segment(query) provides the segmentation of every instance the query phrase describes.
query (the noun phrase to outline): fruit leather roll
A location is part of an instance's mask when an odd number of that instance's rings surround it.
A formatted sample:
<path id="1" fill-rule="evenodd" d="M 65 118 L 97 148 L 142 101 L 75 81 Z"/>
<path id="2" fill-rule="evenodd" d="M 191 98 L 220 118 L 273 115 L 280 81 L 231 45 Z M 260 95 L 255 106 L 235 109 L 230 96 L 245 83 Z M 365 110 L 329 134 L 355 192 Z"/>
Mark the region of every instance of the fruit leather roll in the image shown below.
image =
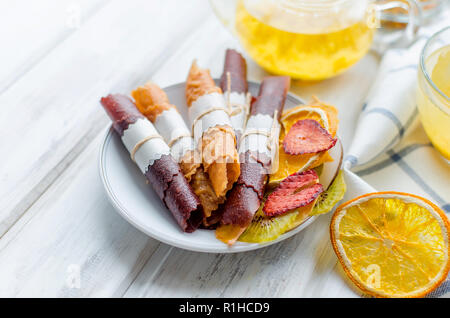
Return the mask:
<path id="1" fill-rule="evenodd" d="M 183 231 L 188 232 L 192 232 L 201 224 L 203 217 L 203 212 L 198 198 L 185 178 L 178 165 L 170 153 L 170 149 L 156 130 L 152 123 L 143 116 L 129 97 L 119 94 L 109 95 L 101 99 L 101 103 L 107 113 L 113 122 L 113 127 L 120 136 L 124 145 L 130 153 L 131 157 L 145 176 L 159 197 L 170 211 Z"/>
<path id="2" fill-rule="evenodd" d="M 242 55 L 236 51 L 231 49 L 227 49 L 225 59 L 224 68 L 220 83 L 228 108 L 231 110 L 230 119 L 236 135 L 236 139 L 238 144 L 243 133 L 243 132 L 249 109 L 249 105 L 251 96 L 248 94 L 247 71 L 247 67 L 246 62 Z"/>
<path id="3" fill-rule="evenodd" d="M 153 83 L 148 83 L 131 92 L 136 104 L 138 110 L 151 121 L 166 142 L 170 147 L 173 158 L 177 160 L 184 175 L 190 184 L 194 192 L 199 198 L 202 205 L 204 214 L 203 219 L 203 225 L 207 227 L 218 221 L 216 217 L 211 217 L 213 212 L 217 210 L 218 206 L 224 201 L 224 197 L 218 198 L 215 193 L 208 175 L 204 171 L 190 132 L 176 106 L 170 103 L 167 95 L 159 86 Z"/>
<path id="4" fill-rule="evenodd" d="M 280 131 L 279 120 L 290 84 L 290 77 L 273 76 L 265 78 L 260 87 L 259 94 L 252 104 L 250 116 L 247 122 L 246 128 L 241 140 L 239 152 L 241 160 L 240 168 L 241 174 L 236 184 L 227 196 L 227 199 L 223 207 L 223 215 L 220 226 L 216 229 L 216 237 L 222 241 L 230 245 L 234 243 L 242 233 L 250 224 L 255 213 L 260 205 L 264 195 L 268 174 L 277 165 L 278 139 Z"/>
<path id="5" fill-rule="evenodd" d="M 186 99 L 189 109 L 189 117 L 196 146 L 200 154 L 204 170 L 208 174 L 217 197 L 221 198 L 225 197 L 226 192 L 231 189 L 234 183 L 238 178 L 240 174 L 240 168 L 235 136 L 234 130 L 231 123 L 228 110 L 220 88 L 216 86 L 210 75 L 209 70 L 204 69 L 200 69 L 194 61 L 189 72 L 186 84 Z"/>

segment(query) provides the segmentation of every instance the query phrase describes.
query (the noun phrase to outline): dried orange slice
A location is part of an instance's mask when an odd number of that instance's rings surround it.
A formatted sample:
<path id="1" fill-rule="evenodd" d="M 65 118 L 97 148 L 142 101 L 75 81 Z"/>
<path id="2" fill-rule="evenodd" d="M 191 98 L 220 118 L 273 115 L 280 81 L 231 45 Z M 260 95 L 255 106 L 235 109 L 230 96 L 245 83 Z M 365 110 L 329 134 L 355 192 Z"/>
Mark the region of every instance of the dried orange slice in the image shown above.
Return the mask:
<path id="1" fill-rule="evenodd" d="M 446 278 L 450 268 L 449 254 L 450 228 L 449 222 L 443 211 L 433 203 L 423 198 L 411 194 L 396 192 L 378 192 L 368 194 L 358 197 L 339 206 L 333 216 L 330 227 L 331 241 L 338 258 L 344 270 L 350 279 L 364 292 L 376 297 L 422 297 L 436 288 Z"/>
<path id="2" fill-rule="evenodd" d="M 316 154 L 290 155 L 285 152 L 283 148 L 283 141 L 285 136 L 292 126 L 298 121 L 304 119 L 314 119 L 335 138 L 338 126 L 337 109 L 330 105 L 324 103 L 315 98 L 309 105 L 300 105 L 283 112 L 281 119 L 282 127 L 279 139 L 279 162 L 277 171 L 270 175 L 269 184 L 270 187 L 276 186 L 281 180 L 294 173 L 304 171 L 319 166 L 325 162 L 333 160 L 327 151 Z"/>
<path id="3" fill-rule="evenodd" d="M 240 235 L 245 231 L 246 227 L 242 227 L 238 225 L 234 224 L 221 224 L 216 230 L 216 238 L 225 243 L 231 246 L 232 245 L 236 242 Z"/>

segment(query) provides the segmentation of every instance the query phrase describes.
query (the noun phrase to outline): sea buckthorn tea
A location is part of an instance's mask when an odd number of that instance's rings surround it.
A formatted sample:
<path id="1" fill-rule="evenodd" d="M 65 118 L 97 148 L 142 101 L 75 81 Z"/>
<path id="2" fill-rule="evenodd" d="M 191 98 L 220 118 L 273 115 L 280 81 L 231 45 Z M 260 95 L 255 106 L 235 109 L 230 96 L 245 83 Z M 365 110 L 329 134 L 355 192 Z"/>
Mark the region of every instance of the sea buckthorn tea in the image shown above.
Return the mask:
<path id="1" fill-rule="evenodd" d="M 446 28 L 431 38 L 426 45 L 423 51 L 418 76 L 417 103 L 423 127 L 435 148 L 439 151 L 446 160 L 450 160 L 450 28 Z"/>

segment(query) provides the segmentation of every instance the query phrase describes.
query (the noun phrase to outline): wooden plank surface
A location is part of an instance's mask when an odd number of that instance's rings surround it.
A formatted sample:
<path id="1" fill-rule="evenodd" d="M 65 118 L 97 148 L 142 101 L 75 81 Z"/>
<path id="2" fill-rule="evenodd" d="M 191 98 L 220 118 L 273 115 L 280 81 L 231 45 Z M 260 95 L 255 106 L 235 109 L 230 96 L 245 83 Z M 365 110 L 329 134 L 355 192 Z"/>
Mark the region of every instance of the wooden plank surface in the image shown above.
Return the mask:
<path id="1" fill-rule="evenodd" d="M 41 0 L 37 1 L 22 0 L 0 1 L 0 39 L 2 39 L 2 50 L 0 50 L 0 61 L 3 61 L 0 73 L 0 94 L 31 69 L 37 63 L 56 47 L 85 24 L 106 4 L 109 0 Z"/>
<path id="2" fill-rule="evenodd" d="M 98 104 L 99 97 L 111 91 L 126 91 L 148 78 L 196 27 L 198 21 L 202 20 L 210 8 L 201 6 L 188 15 L 184 14 L 193 5 L 203 3 L 202 0 L 186 2 L 181 2 L 174 0 L 163 2 L 137 0 L 126 4 L 121 1 L 114 1 L 108 4 L 65 41 L 59 45 L 16 82 L 0 95 L 0 105 L 8 105 L 5 116 L 0 117 L 0 132 L 3 137 L 2 146 L 9 154 L 0 158 L 0 195 L 2 199 L 0 203 L 0 237 L 27 210 L 98 133 L 108 121 Z M 163 33 L 150 30 L 165 30 Z M 175 26 L 172 22 L 172 18 L 177 21 Z"/>
<path id="3" fill-rule="evenodd" d="M 126 222 L 114 211 L 102 189 L 102 185 L 98 174 L 96 160 L 100 134 L 74 161 L 27 212 L 0 241 L 0 296 L 21 297 L 36 297 L 121 296 L 159 243 L 141 233 Z M 79 271 L 79 285 L 70 285 L 72 275 L 76 275 Z"/>
<path id="4" fill-rule="evenodd" d="M 355 296 L 355 292 L 343 284 L 328 237 L 329 216 L 321 217 L 307 230 L 280 244 L 253 252 L 231 255 L 202 254 L 185 251 L 162 244 L 140 233 L 115 213 L 106 198 L 97 170 L 97 158 L 100 141 L 108 120 L 98 104 L 99 97 L 110 92 L 126 92 L 150 79 L 163 86 L 183 81 L 194 57 L 203 66 L 210 68 L 213 76 L 218 77 L 221 72 L 225 47 L 240 47 L 215 18 L 204 0 L 192 1 L 135 1 L 126 4 L 122 1 L 102 2 L 90 18 L 62 42 L 44 54 L 0 94 L 0 105 L 8 105 L 9 116 L 0 116 L 0 133 L 6 137 L 2 143 L 9 155 L 0 159 L 0 197 L 0 261 L 0 296 L 158 296 L 171 297 L 228 296 L 233 297 L 250 296 Z M 306 98 L 314 94 L 339 107 L 341 121 L 349 123 L 356 109 L 360 108 L 377 65 L 377 59 L 369 55 L 355 67 L 338 78 L 317 84 L 293 83 L 292 91 Z M 249 60 L 249 79 L 259 81 L 266 73 Z M 345 145 L 353 132 L 352 123 L 339 127 Z M 79 273 L 79 287 L 70 285 L 71 279 Z"/>

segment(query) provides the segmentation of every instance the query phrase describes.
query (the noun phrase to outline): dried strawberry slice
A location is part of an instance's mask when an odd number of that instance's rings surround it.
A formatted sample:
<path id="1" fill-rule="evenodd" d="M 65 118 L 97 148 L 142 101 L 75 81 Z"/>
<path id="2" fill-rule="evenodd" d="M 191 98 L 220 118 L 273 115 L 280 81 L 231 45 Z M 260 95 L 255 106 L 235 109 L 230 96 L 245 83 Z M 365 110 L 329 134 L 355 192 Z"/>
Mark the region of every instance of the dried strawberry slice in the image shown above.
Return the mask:
<path id="1" fill-rule="evenodd" d="M 282 180 L 276 189 L 276 190 L 291 189 L 298 190 L 296 189 L 308 187 L 318 182 L 319 178 L 315 170 L 312 169 L 307 171 L 294 173 Z"/>
<path id="2" fill-rule="evenodd" d="M 318 181 L 317 173 L 313 170 L 309 170 L 301 173 L 298 172 L 291 175 L 282 181 L 276 189 L 268 197 L 263 208 L 263 212 L 269 217 L 283 214 L 289 211 L 312 203 L 323 191 L 323 186 Z"/>
<path id="3" fill-rule="evenodd" d="M 323 128 L 316 120 L 310 119 L 304 119 L 296 122 L 291 128 L 285 137 L 283 143 L 283 148 L 286 153 L 291 155 L 310 154 L 325 151 L 333 147 L 336 143 L 337 139 L 333 138 L 326 129 Z"/>

